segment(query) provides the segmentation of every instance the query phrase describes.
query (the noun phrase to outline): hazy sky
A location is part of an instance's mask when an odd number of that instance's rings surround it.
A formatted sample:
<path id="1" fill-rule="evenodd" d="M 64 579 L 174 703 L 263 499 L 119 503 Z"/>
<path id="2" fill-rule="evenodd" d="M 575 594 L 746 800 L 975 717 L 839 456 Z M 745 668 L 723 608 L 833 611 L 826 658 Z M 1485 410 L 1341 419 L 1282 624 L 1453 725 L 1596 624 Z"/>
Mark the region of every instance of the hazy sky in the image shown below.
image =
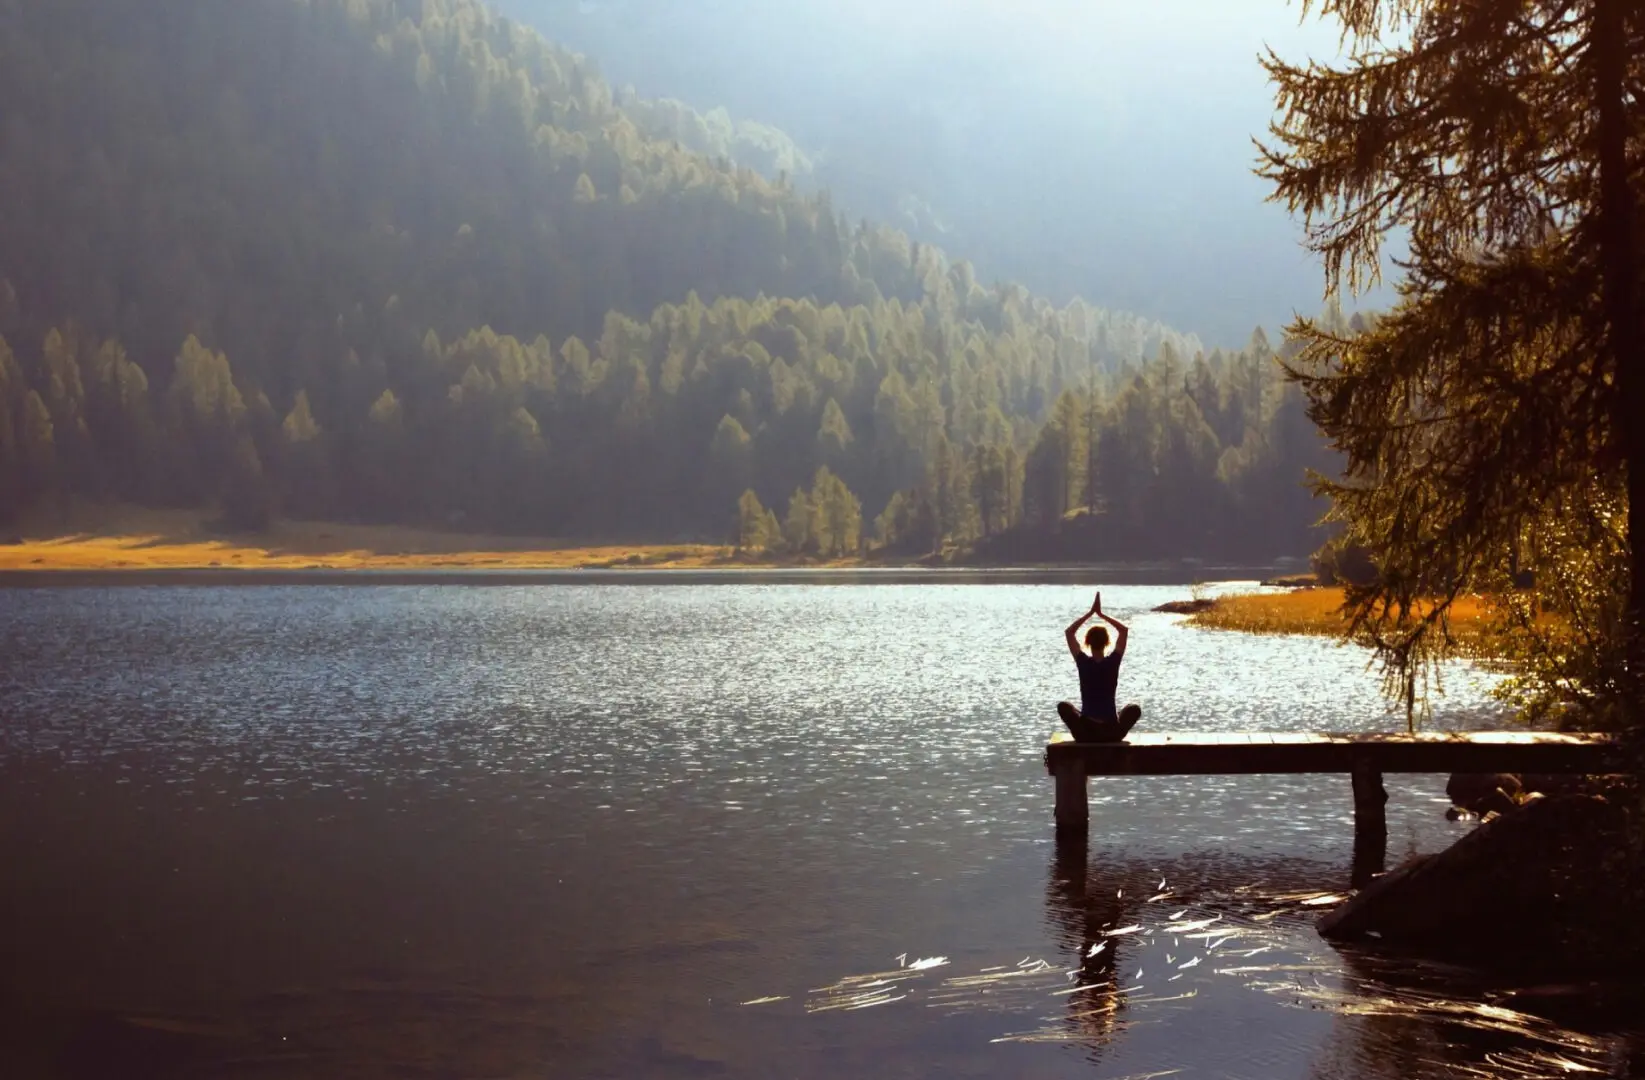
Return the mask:
<path id="1" fill-rule="evenodd" d="M 930 203 L 953 232 L 933 237 L 954 255 L 972 259 L 984 277 L 1015 277 L 1061 301 L 1075 290 L 1100 304 L 1159 317 L 1220 344 L 1239 344 L 1254 325 L 1279 326 L 1296 310 L 1318 311 L 1323 286 L 1318 267 L 1299 247 L 1300 228 L 1280 206 L 1266 202 L 1270 187 L 1252 173 L 1259 137 L 1273 114 L 1273 92 L 1257 59 L 1266 45 L 1289 59 L 1337 57 L 1339 28 L 1285 0 L 785 0 L 500 0 L 498 5 L 592 56 L 613 81 L 649 96 L 677 96 L 701 109 L 725 104 L 734 115 L 780 126 L 836 171 L 827 179 L 844 194 L 843 176 L 905 188 Z"/>

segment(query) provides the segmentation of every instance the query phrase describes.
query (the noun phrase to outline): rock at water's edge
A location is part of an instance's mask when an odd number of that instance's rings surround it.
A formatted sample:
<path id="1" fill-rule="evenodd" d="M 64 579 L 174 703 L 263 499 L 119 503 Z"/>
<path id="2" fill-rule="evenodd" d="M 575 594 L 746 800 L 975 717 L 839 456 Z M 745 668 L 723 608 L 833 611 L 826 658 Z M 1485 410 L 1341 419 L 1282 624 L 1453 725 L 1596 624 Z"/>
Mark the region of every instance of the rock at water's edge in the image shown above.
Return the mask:
<path id="1" fill-rule="evenodd" d="M 1570 971 L 1612 970 L 1645 962 L 1645 937 L 1639 930 L 1634 904 L 1645 891 L 1637 861 L 1628 861 L 1628 815 L 1600 797 L 1564 796 L 1536 800 L 1478 827 L 1442 853 L 1415 858 L 1376 880 L 1344 905 L 1323 918 L 1317 929 L 1329 940 L 1352 940 L 1375 934 L 1383 943 L 1415 949 L 1436 957 L 1474 963 L 1556 967 Z"/>
<path id="2" fill-rule="evenodd" d="M 1523 787 L 1520 776 L 1512 774 L 1491 774 L 1455 773 L 1450 776 L 1446 788 L 1446 793 L 1454 806 L 1482 816 L 1488 812 L 1508 813 L 1516 806 Z"/>
<path id="3" fill-rule="evenodd" d="M 1631 785 L 1631 778 L 1619 775 L 1539 774 L 1492 774 L 1452 773 L 1447 782 L 1446 793 L 1453 804 L 1447 816 L 1454 820 L 1467 814 L 1482 817 L 1492 812 L 1503 814 L 1510 812 L 1534 792 L 1547 796 L 1570 795 L 1623 795 Z"/>
<path id="4" fill-rule="evenodd" d="M 1208 609 L 1214 605 L 1215 601 L 1210 599 L 1190 599 L 1192 600 L 1172 601 L 1158 606 L 1152 610 L 1159 613 L 1186 614 L 1194 614 Z"/>

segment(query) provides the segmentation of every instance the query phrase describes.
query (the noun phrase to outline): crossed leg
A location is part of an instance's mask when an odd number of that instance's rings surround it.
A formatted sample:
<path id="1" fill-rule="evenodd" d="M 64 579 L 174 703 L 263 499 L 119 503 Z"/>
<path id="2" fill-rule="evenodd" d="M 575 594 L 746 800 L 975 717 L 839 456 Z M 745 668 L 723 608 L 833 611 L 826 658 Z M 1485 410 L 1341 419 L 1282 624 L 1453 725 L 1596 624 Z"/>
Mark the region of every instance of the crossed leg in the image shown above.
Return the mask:
<path id="1" fill-rule="evenodd" d="M 1132 703 L 1120 710 L 1117 720 L 1099 720 L 1084 716 L 1071 702 L 1059 702 L 1057 709 L 1059 715 L 1077 742 L 1107 743 L 1124 741 L 1129 732 L 1140 719 L 1142 711 L 1139 705 Z"/>

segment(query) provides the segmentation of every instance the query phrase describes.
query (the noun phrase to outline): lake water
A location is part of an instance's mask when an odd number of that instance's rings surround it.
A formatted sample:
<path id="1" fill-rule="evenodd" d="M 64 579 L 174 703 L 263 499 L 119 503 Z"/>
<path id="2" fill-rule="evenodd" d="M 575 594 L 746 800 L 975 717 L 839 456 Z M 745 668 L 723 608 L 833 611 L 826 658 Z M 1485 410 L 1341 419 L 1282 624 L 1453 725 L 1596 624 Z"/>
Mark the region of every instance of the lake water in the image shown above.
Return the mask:
<path id="1" fill-rule="evenodd" d="M 885 1076 L 1376 1078 L 1563 1075 L 1556 1059 L 1617 1076 L 1645 1075 L 1637 1037 L 1599 1020 L 1577 1030 L 1527 1016 L 1483 978 L 1331 948 L 1315 935 L 1313 895 L 1346 889 L 1353 847 L 1347 777 L 1094 779 L 1090 845 L 1056 845 L 1042 747 L 1057 724 L 1053 704 L 1078 692 L 1060 630 L 1090 599 L 1087 585 L 972 576 L 632 577 L 617 584 L 361 585 L 0 589 L 0 1075 L 54 1077 L 782 1077 Z M 1184 586 L 1107 586 L 1104 605 L 1133 628 L 1120 697 L 1144 704 L 1143 730 L 1396 729 L 1363 653 L 1316 639 L 1250 637 L 1196 629 L 1148 609 L 1188 593 Z M 1469 826 L 1444 820 L 1443 777 L 1389 777 L 1389 858 L 1438 849 Z M 1488 673 L 1454 668 L 1435 722 L 1464 729 L 1496 723 Z"/>

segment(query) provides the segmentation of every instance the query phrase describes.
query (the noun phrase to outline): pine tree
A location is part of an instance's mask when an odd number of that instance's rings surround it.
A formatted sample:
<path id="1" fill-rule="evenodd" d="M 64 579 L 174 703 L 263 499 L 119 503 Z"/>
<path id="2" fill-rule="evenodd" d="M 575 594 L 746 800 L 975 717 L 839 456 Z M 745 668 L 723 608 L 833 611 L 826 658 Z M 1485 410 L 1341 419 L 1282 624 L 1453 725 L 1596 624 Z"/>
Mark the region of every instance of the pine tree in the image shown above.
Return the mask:
<path id="1" fill-rule="evenodd" d="M 1040 528 L 1051 528 L 1061 521 L 1067 509 L 1067 439 L 1053 420 L 1041 428 L 1026 458 L 1023 487 L 1023 515 L 1028 524 Z"/>
<path id="2" fill-rule="evenodd" d="M 995 524 L 998 518 L 1000 498 L 1000 471 L 997 447 L 978 445 L 973 448 L 970 464 L 970 474 L 972 482 L 972 497 L 977 507 L 981 536 L 985 538 L 992 536 L 996 530 Z"/>
<path id="3" fill-rule="evenodd" d="M 774 521 L 770 513 L 763 505 L 754 491 L 750 489 L 744 491 L 738 502 L 738 523 L 736 549 L 739 554 L 753 554 L 767 551 L 777 539 L 777 534 L 768 530 L 769 524 Z"/>
<path id="4" fill-rule="evenodd" d="M 1004 528 L 1009 529 L 1019 524 L 1023 517 L 1023 507 L 1024 471 L 1018 452 L 1014 446 L 1008 445 L 1003 450 L 1004 478 Z"/>
<path id="5" fill-rule="evenodd" d="M 288 442 L 294 444 L 303 444 L 312 442 L 320 438 L 320 429 L 312 414 L 306 391 L 298 391 L 293 407 L 282 423 L 282 433 Z"/>
<path id="6" fill-rule="evenodd" d="M 1069 390 L 1059 396 L 1054 407 L 1051 422 L 1060 440 L 1059 451 L 1063 458 L 1060 469 L 1062 488 L 1057 500 L 1064 512 L 1081 507 L 1086 490 L 1088 411 L 1077 392 Z"/>
<path id="7" fill-rule="evenodd" d="M 160 497 L 164 486 L 157 474 L 163 450 L 149 398 L 149 380 L 141 367 L 131 361 L 120 342 L 108 339 L 86 358 L 84 369 L 86 388 L 86 420 L 97 448 L 106 491 L 98 492 L 138 502 Z"/>
<path id="8" fill-rule="evenodd" d="M 368 516 L 383 520 L 392 520 L 407 509 L 402 486 L 405 473 L 405 431 L 402 405 L 391 389 L 384 389 L 367 411 L 365 428 L 359 450 L 357 490 L 364 499 L 363 509 Z"/>
<path id="9" fill-rule="evenodd" d="M 174 409 L 184 422 L 201 429 L 211 430 L 232 427 L 242 418 L 246 410 L 245 401 L 234 380 L 226 355 L 206 348 L 193 334 L 185 341 L 175 361 L 175 370 L 168 395 Z"/>
<path id="10" fill-rule="evenodd" d="M 783 538 L 785 546 L 789 553 L 795 555 L 807 554 L 815 548 L 816 530 L 814 509 L 807 493 L 802 489 L 796 489 L 791 496 L 783 525 Z"/>
<path id="11" fill-rule="evenodd" d="M 1409 230 L 1410 254 L 1397 308 L 1364 333 L 1305 319 L 1292 329 L 1306 347 L 1290 366 L 1310 396 L 1309 414 L 1347 455 L 1347 479 L 1323 485 L 1351 539 L 1370 549 L 1381 571 L 1377 583 L 1349 590 L 1348 606 L 1356 632 L 1374 640 L 1411 712 L 1425 663 L 1449 652 L 1448 612 L 1458 595 L 1481 588 L 1516 597 L 1505 584 L 1526 551 L 1548 596 L 1572 597 L 1572 621 L 1605 629 L 1582 643 L 1547 644 L 1571 663 L 1538 673 L 1541 704 L 1579 707 L 1591 723 L 1645 723 L 1645 346 L 1637 287 L 1639 189 L 1628 154 L 1638 111 L 1632 84 L 1645 53 L 1645 14 L 1631 0 L 1484 0 L 1463 4 L 1339 0 L 1325 7 L 1343 21 L 1353 59 L 1341 68 L 1266 60 L 1283 114 L 1263 169 L 1281 199 L 1303 214 L 1332 291 L 1375 277 L 1381 245 L 1390 230 Z M 1526 634 L 1549 632 L 1527 617 Z"/>
<path id="12" fill-rule="evenodd" d="M 299 391 L 292 407 L 281 424 L 280 452 L 278 457 L 285 501 L 290 508 L 315 517 L 324 517 L 334 505 L 335 478 L 328 460 L 320 426 L 312 415 L 306 391 Z"/>
<path id="13" fill-rule="evenodd" d="M 223 478 L 219 501 L 222 513 L 219 523 L 221 527 L 237 532 L 253 532 L 267 529 L 274 514 L 274 497 L 254 442 L 249 435 L 243 434 L 236 438 Z"/>
<path id="14" fill-rule="evenodd" d="M 824 408 L 816 439 L 819 457 L 826 464 L 838 469 L 842 465 L 854 440 L 852 430 L 837 400 L 831 397 Z"/>
<path id="15" fill-rule="evenodd" d="M 875 521 L 876 537 L 880 547 L 892 551 L 900 550 L 903 546 L 908 529 L 909 510 L 907 497 L 904 492 L 899 491 L 892 494 L 887 504 Z"/>
<path id="16" fill-rule="evenodd" d="M 860 546 L 861 504 L 840 478 L 823 465 L 815 475 L 810 501 L 812 509 L 816 542 L 819 552 L 825 556 L 843 556 L 856 554 Z"/>
<path id="17" fill-rule="evenodd" d="M 0 336 L 0 524 L 12 520 L 23 508 L 27 480 L 23 455 L 23 413 L 27 391 L 22 371 L 4 338 Z"/>
<path id="18" fill-rule="evenodd" d="M 49 409 L 37 391 L 29 390 L 24 397 L 22 413 L 21 468 L 25 501 L 57 489 L 57 460 L 54 428 Z"/>
<path id="19" fill-rule="evenodd" d="M 79 333 L 72 328 L 66 331 L 53 328 L 45 337 L 41 352 L 41 376 L 36 385 L 51 416 L 57 466 L 62 474 L 62 482 L 90 493 L 99 491 L 101 487 L 97 453 L 86 417 L 86 394 L 79 361 L 80 344 Z"/>
<path id="20" fill-rule="evenodd" d="M 981 527 L 966 457 L 950 445 L 945 437 L 939 441 L 933 469 L 932 489 L 938 512 L 938 528 L 941 540 L 964 546 L 980 535 Z"/>
<path id="21" fill-rule="evenodd" d="M 1082 443 L 1086 455 L 1081 474 L 1083 478 L 1082 504 L 1090 513 L 1098 512 L 1100 500 L 1100 475 L 1098 459 L 1102 416 L 1101 397 L 1093 387 L 1086 395 L 1084 429 Z"/>

